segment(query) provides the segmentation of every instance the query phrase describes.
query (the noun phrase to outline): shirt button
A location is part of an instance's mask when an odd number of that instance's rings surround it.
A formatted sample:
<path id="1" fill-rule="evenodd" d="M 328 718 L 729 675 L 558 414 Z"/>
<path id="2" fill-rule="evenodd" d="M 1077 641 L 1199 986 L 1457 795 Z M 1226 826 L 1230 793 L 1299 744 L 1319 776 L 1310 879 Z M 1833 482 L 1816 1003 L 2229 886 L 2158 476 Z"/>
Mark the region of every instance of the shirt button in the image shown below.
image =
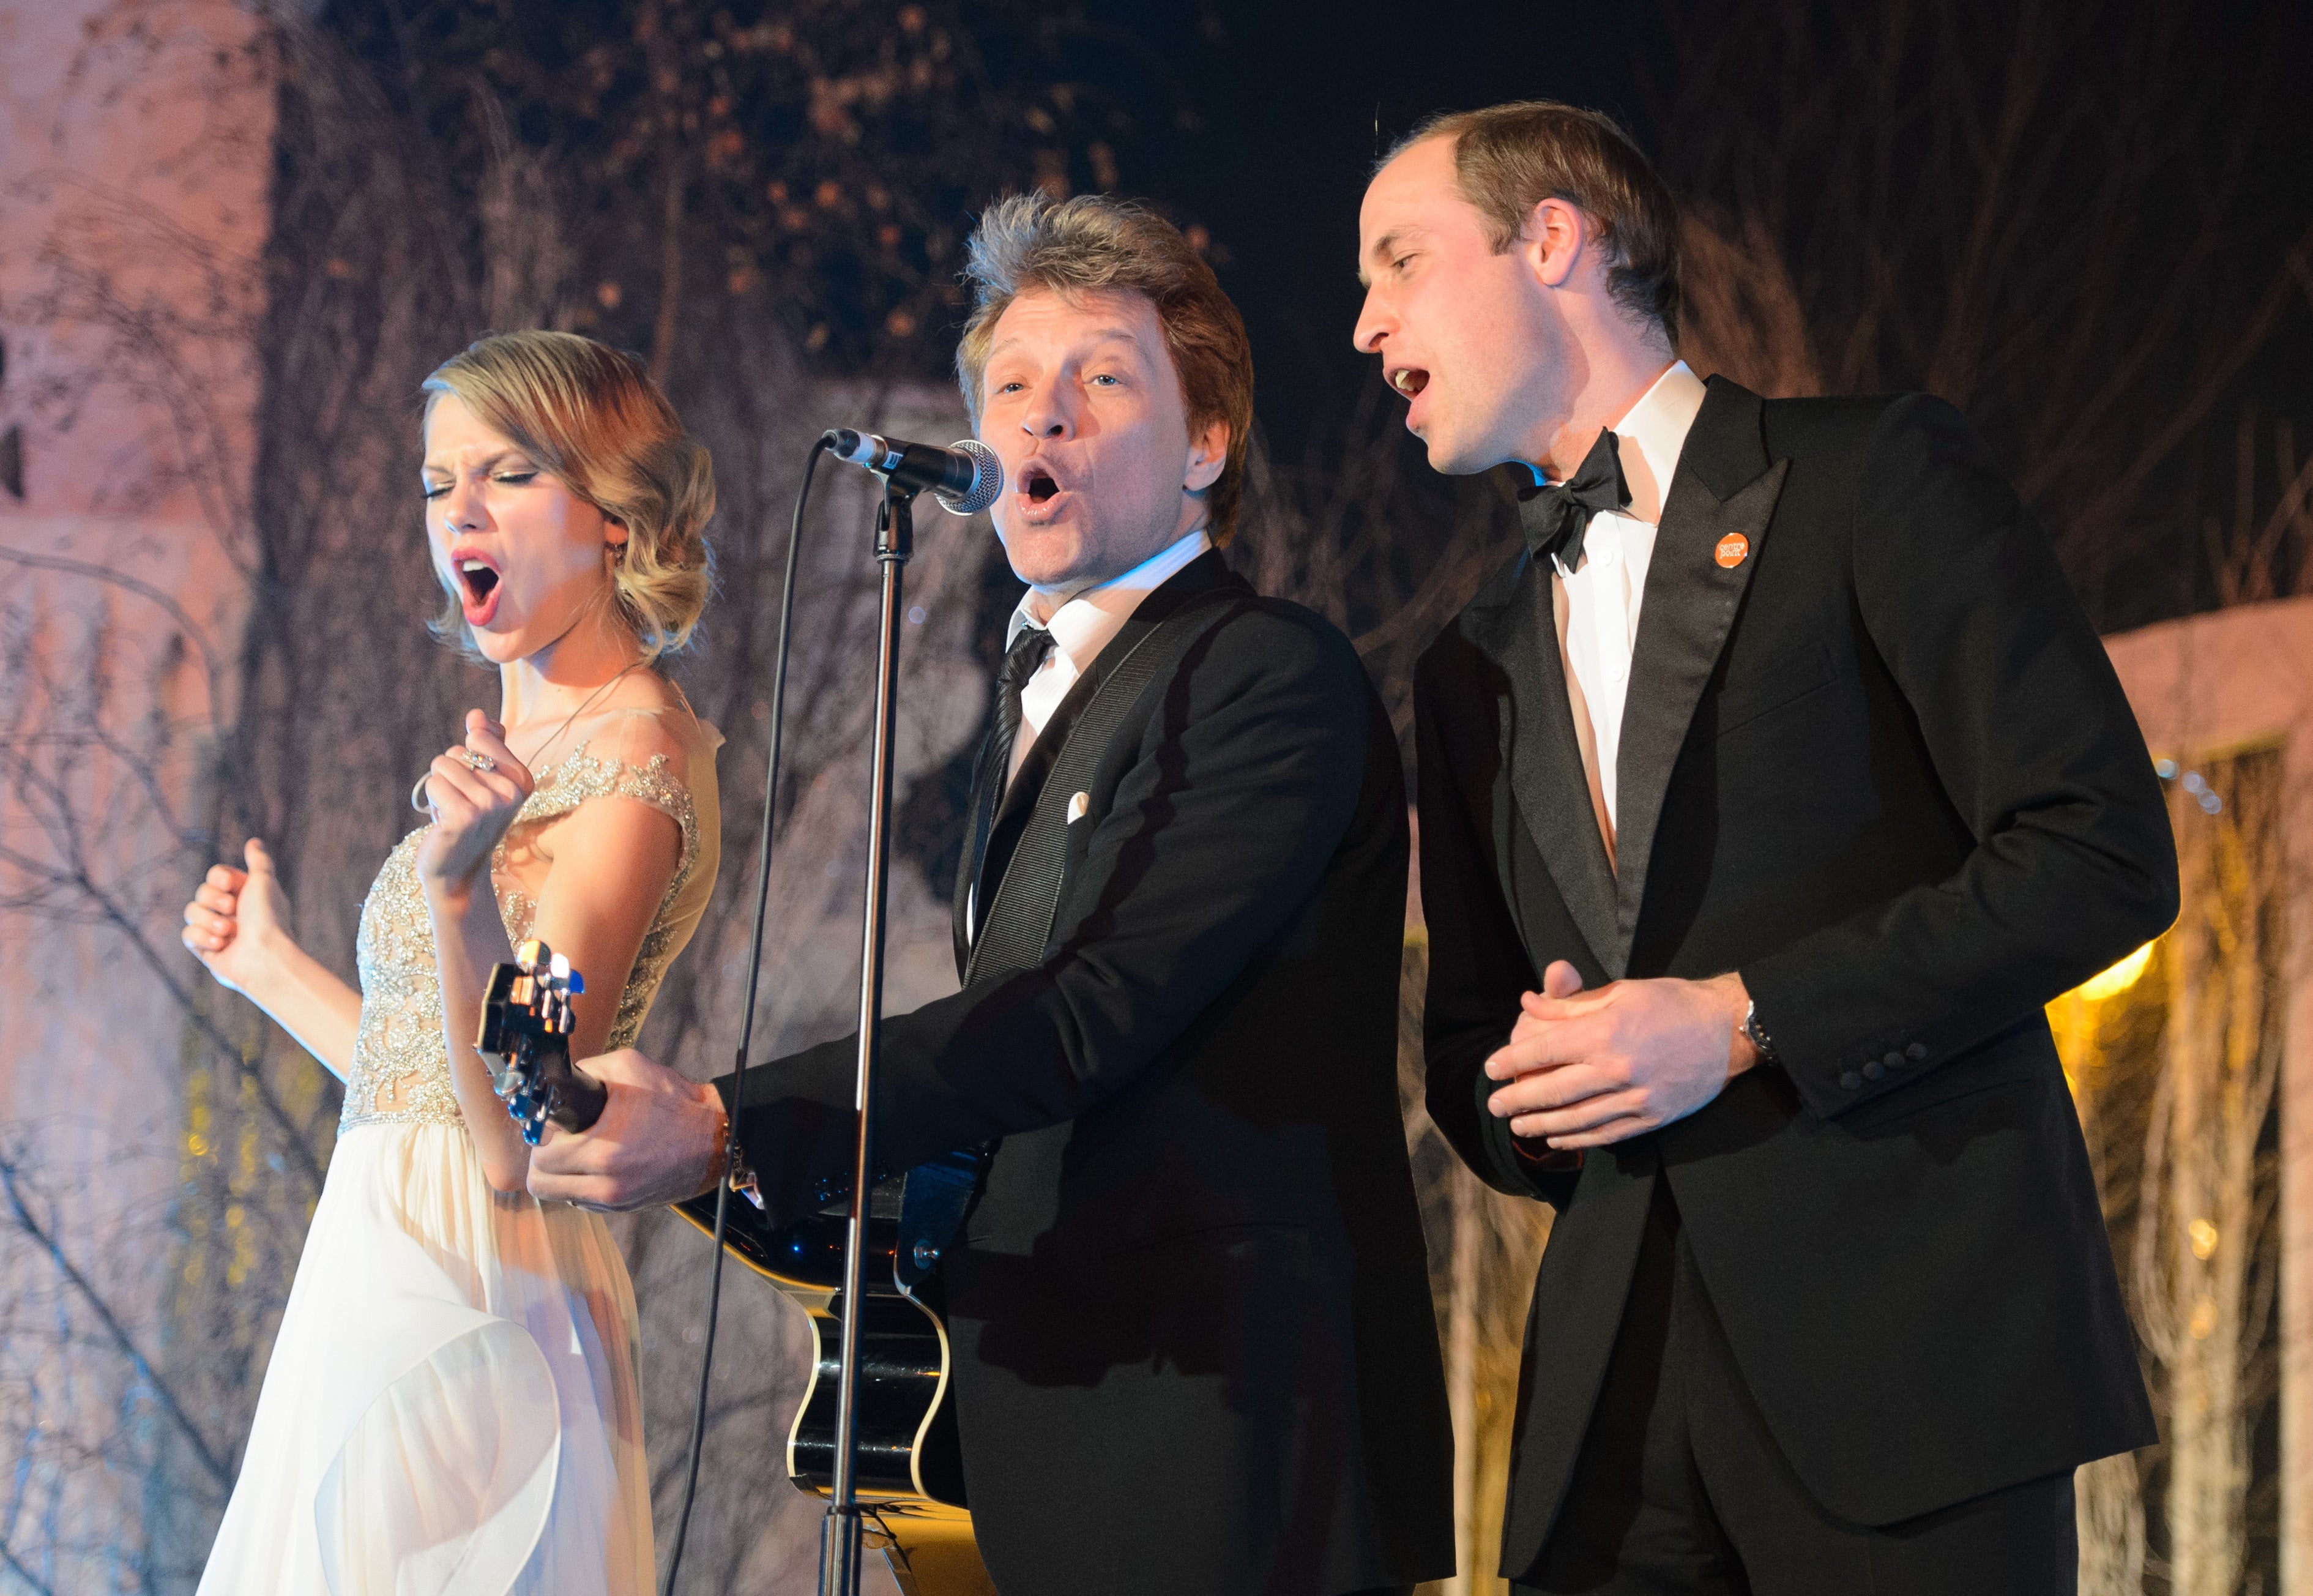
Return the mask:
<path id="1" fill-rule="evenodd" d="M 1611 568 L 1617 560 L 1617 550 L 1611 541 L 1602 540 L 1596 544 L 1586 549 L 1590 563 L 1602 569 Z"/>
<path id="2" fill-rule="evenodd" d="M 1627 675 L 1629 666 L 1627 659 L 1620 657 L 1610 657 L 1605 664 L 1605 673 L 1609 682 L 1621 683 Z"/>
<path id="3" fill-rule="evenodd" d="M 1844 1089 L 1851 1091 L 1859 1089 L 1862 1082 L 1862 1077 L 1854 1071 L 1851 1070 L 1842 1072 L 1838 1078 L 1839 1084 Z"/>
<path id="4" fill-rule="evenodd" d="M 1900 1068 L 1905 1062 L 1903 1054 L 1891 1049 L 1885 1056 L 1883 1062 L 1886 1068 L 1892 1069 Z"/>
<path id="5" fill-rule="evenodd" d="M 1904 1051 L 1906 1055 L 1914 1062 L 1926 1058 L 1929 1050 L 1924 1045 L 1916 1041 L 1907 1045 Z"/>
<path id="6" fill-rule="evenodd" d="M 1870 1061 L 1863 1065 L 1861 1073 L 1866 1079 L 1876 1080 L 1881 1078 L 1884 1073 L 1884 1067 L 1878 1061 Z"/>

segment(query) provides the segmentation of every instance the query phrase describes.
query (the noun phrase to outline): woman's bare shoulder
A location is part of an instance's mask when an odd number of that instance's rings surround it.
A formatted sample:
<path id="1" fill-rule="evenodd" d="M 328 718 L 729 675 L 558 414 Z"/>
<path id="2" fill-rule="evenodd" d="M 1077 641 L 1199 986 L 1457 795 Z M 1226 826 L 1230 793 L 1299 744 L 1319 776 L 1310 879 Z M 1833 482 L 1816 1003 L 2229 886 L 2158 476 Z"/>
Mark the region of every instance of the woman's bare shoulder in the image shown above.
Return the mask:
<path id="1" fill-rule="evenodd" d="M 594 759 L 647 770 L 659 761 L 674 778 L 689 785 L 702 761 L 711 769 L 714 750 L 721 742 L 720 734 L 696 716 L 678 685 L 655 673 L 639 672 L 620 683 L 601 706 L 591 708 L 560 739 L 571 754 L 582 748 Z"/>

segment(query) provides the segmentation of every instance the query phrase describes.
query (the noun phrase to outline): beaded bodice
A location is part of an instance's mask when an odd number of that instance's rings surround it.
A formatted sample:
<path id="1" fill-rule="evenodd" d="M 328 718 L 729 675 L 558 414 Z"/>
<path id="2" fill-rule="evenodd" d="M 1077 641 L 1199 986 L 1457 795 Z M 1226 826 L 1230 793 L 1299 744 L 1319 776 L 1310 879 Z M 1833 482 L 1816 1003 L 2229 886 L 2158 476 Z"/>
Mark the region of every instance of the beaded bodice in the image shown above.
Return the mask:
<path id="1" fill-rule="evenodd" d="M 363 904 L 356 946 L 363 1006 L 339 1133 L 373 1123 L 462 1125 L 444 1046 L 435 944 L 414 859 L 426 828 L 406 835 L 388 856 Z M 697 921 L 706 895 L 690 890 L 714 838 L 704 838 L 693 797 L 659 754 L 641 766 L 594 755 L 584 742 L 535 780 L 534 789 L 517 816 L 515 825 L 549 822 L 598 797 L 637 798 L 670 815 L 682 829 L 681 859 L 638 952 L 605 1045 L 612 1050 L 633 1045 L 664 976 Z M 493 860 L 499 910 L 511 942 L 518 944 L 531 934 L 538 905 L 520 891 L 504 884 L 504 842 Z"/>

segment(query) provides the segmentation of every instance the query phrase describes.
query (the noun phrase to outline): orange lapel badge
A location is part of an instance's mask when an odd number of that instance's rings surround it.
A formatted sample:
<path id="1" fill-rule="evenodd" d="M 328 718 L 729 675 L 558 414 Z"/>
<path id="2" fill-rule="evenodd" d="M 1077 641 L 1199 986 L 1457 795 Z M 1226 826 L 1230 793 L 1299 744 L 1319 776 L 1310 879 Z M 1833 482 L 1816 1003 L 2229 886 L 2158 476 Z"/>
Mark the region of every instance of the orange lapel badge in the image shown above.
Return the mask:
<path id="1" fill-rule="evenodd" d="M 1750 547 L 1747 538 L 1740 533 L 1731 533 L 1719 542 L 1713 555 L 1719 568 L 1731 569 L 1739 565 L 1747 556 Z"/>

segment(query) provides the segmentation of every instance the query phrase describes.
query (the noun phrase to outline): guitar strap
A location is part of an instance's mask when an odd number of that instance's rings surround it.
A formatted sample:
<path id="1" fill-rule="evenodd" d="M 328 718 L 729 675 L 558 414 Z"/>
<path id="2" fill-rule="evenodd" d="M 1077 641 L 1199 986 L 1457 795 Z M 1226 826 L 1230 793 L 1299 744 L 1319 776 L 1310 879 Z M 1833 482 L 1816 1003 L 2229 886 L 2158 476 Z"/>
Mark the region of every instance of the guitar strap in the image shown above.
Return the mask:
<path id="1" fill-rule="evenodd" d="M 1067 813 L 1077 793 L 1090 791 L 1095 773 L 1120 727 L 1148 689 L 1168 681 L 1192 646 L 1234 608 L 1251 600 L 1241 586 L 1194 594 L 1148 631 L 1104 675 L 1090 702 L 1073 722 L 1042 782 L 1033 813 L 1007 866 L 963 972 L 966 986 L 981 974 L 1030 968 L 1041 961 L 1053 925 L 1075 827 L 1083 822 L 1087 835 L 1097 816 Z"/>

